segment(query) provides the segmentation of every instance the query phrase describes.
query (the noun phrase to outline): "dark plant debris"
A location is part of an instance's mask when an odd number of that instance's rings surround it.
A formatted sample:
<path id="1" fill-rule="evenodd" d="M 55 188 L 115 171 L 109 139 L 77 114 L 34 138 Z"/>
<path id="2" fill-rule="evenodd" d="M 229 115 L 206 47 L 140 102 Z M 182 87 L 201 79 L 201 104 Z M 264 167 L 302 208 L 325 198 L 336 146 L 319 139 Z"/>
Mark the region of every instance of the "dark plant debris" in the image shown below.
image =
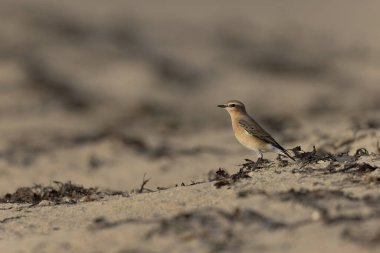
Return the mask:
<path id="1" fill-rule="evenodd" d="M 377 169 L 378 168 L 367 163 L 351 163 L 353 164 L 349 164 L 345 165 L 343 169 L 336 171 L 339 172 L 346 172 L 358 174 L 362 174 L 366 173 L 371 172 Z"/>
<path id="2" fill-rule="evenodd" d="M 320 161 L 326 161 L 331 163 L 325 168 L 326 173 L 350 172 L 351 173 L 364 173 L 373 171 L 378 168 L 365 163 L 358 163 L 359 158 L 363 156 L 369 156 L 370 154 L 368 150 L 364 148 L 361 148 L 356 151 L 354 156 L 352 156 L 347 153 L 334 154 L 320 150 L 318 152 L 314 146 L 313 150 L 309 152 L 302 151 L 301 147 L 298 146 L 292 149 L 295 156 L 301 164 L 301 168 L 295 171 L 298 171 L 308 165 L 317 163 Z"/>
<path id="3" fill-rule="evenodd" d="M 290 190 L 281 192 L 270 193 L 260 190 L 245 190 L 238 193 L 238 197 L 247 197 L 251 195 L 263 195 L 269 198 L 281 201 L 291 201 L 313 209 L 319 214 L 322 221 L 327 224 L 332 224 L 349 221 L 354 222 L 380 217 L 380 207 L 379 203 L 380 199 L 377 197 L 365 196 L 361 198 L 354 197 L 340 190 L 336 190 L 314 189 L 316 190 L 302 189 L 296 190 L 291 188 Z M 361 215 L 359 208 L 364 206 L 365 207 L 369 207 L 372 211 L 371 213 L 365 216 Z M 336 210 L 342 210 L 337 215 Z"/>
<path id="4" fill-rule="evenodd" d="M 255 162 L 249 159 L 245 159 L 246 162 L 242 164 L 241 165 L 243 170 L 252 171 L 259 169 L 261 169 L 267 167 L 267 165 L 269 165 L 272 163 L 269 160 L 261 158 L 262 159 L 259 159 Z"/>
<path id="5" fill-rule="evenodd" d="M 225 169 L 221 168 L 220 168 L 215 172 L 211 171 L 210 173 L 209 171 L 209 180 L 210 182 L 217 181 L 213 184 L 216 188 L 220 188 L 224 186 L 229 186 L 238 181 L 241 179 L 248 178 L 252 178 L 247 174 L 251 171 L 244 167 L 242 167 L 237 173 L 230 175 Z"/>
<path id="6" fill-rule="evenodd" d="M 355 154 L 355 158 L 357 159 L 361 157 L 362 156 L 368 156 L 370 155 L 368 150 L 364 148 L 361 148 L 357 150 Z"/>
<path id="7" fill-rule="evenodd" d="M 70 182 L 65 183 L 54 181 L 52 185 L 46 186 L 39 185 L 35 185 L 32 187 L 23 187 L 19 188 L 13 193 L 7 193 L 0 199 L 0 203 L 26 203 L 35 205 L 45 200 L 50 202 L 53 204 L 74 204 L 78 202 L 85 202 L 98 200 L 108 196 L 120 195 L 123 196 L 128 196 L 128 193 L 119 191 L 101 191 L 97 188 L 85 188 L 81 186 L 73 184 Z"/>
<path id="8" fill-rule="evenodd" d="M 1 220 L 0 219 L 0 223 L 3 224 L 11 221 L 20 219 L 26 216 L 16 216 L 12 217 L 5 218 Z"/>
<path id="9" fill-rule="evenodd" d="M 281 167 L 285 167 L 289 165 L 289 161 L 285 159 L 284 158 L 283 160 L 281 155 L 278 155 L 276 159 L 276 162 L 277 160 L 279 166 Z"/>
<path id="10" fill-rule="evenodd" d="M 291 149 L 294 154 L 294 156 L 301 164 L 301 168 L 302 168 L 310 164 L 317 163 L 320 161 L 327 161 L 334 160 L 334 156 L 330 153 L 326 152 L 318 152 L 315 147 L 316 146 L 313 146 L 313 150 L 308 152 L 307 151 L 303 151 L 300 146 L 294 147 L 296 148 Z"/>
<path id="11" fill-rule="evenodd" d="M 244 226 L 257 226 L 257 229 L 275 230 L 287 227 L 287 225 L 283 223 L 267 217 L 251 209 L 236 209 L 231 212 L 215 208 L 206 208 L 202 209 L 178 214 L 171 218 L 161 220 L 156 228 L 152 229 L 147 235 L 147 239 L 157 236 L 177 235 L 182 240 L 186 241 L 191 240 L 199 240 L 209 246 L 211 252 L 218 252 L 230 249 L 236 250 L 240 244 L 239 238 L 234 232 L 234 225 L 239 224 L 244 224 Z"/>
<path id="12" fill-rule="evenodd" d="M 225 169 L 221 168 L 219 168 L 216 172 L 210 171 L 208 177 L 210 182 L 216 181 L 214 185 L 218 188 L 220 188 L 224 186 L 229 186 L 243 179 L 246 179 L 251 178 L 250 173 L 254 171 L 259 169 L 266 168 L 272 164 L 273 163 L 266 159 L 260 159 L 255 162 L 249 159 L 245 159 L 245 163 L 241 164 L 240 167 L 239 171 L 235 173 L 230 175 Z"/>
<path id="13" fill-rule="evenodd" d="M 218 181 L 231 178 L 230 177 L 230 174 L 224 169 L 222 168 L 220 168 L 216 171 L 210 171 L 208 174 L 208 179 L 210 182 L 214 181 Z"/>
<path id="14" fill-rule="evenodd" d="M 89 227 L 90 230 L 99 230 L 108 229 L 120 226 L 126 224 L 134 223 L 138 223 L 140 224 L 142 223 L 147 224 L 155 222 L 156 221 L 151 220 L 131 219 L 131 218 L 114 221 L 110 221 L 105 217 L 101 216 L 94 219 L 92 224 Z"/>
<path id="15" fill-rule="evenodd" d="M 148 192 L 152 192 L 154 191 L 146 188 L 145 189 L 146 184 L 151 180 L 151 178 L 145 179 L 146 174 L 144 174 L 141 186 L 139 190 L 136 192 L 141 193 Z"/>
<path id="16" fill-rule="evenodd" d="M 358 149 L 353 156 L 346 153 L 334 154 L 321 150 L 317 150 L 314 146 L 312 151 L 303 151 L 299 146 L 292 149 L 298 165 L 292 171 L 293 173 L 314 174 L 317 170 L 310 166 L 321 161 L 330 162 L 326 167 L 319 170 L 318 171 L 323 174 L 340 173 L 349 173 L 355 175 L 363 175 L 378 169 L 378 167 L 365 163 L 358 162 L 360 157 L 374 155 L 369 153 L 368 149 L 362 148 Z M 260 159 L 255 162 L 245 158 L 245 163 L 241 164 L 239 171 L 233 174 L 229 174 L 225 169 L 220 168 L 215 172 L 213 171 L 209 172 L 208 178 L 210 182 L 216 181 L 214 185 L 218 188 L 225 186 L 229 186 L 243 179 L 251 178 L 251 173 L 256 170 L 268 168 L 274 165 L 281 167 L 285 167 L 289 165 L 289 161 L 278 156 L 275 163 L 265 159 Z"/>

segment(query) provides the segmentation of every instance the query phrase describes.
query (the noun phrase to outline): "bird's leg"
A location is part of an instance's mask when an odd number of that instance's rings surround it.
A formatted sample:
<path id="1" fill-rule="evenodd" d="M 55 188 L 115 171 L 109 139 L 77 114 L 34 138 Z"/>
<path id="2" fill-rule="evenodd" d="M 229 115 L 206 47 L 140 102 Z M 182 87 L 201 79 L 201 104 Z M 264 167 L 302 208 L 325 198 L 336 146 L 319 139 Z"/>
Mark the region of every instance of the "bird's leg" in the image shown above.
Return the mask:
<path id="1" fill-rule="evenodd" d="M 258 160 L 257 158 L 256 164 L 258 164 L 262 163 L 263 159 L 263 155 L 261 151 L 258 151 Z"/>
<path id="2" fill-rule="evenodd" d="M 247 169 L 251 170 L 256 167 L 256 163 L 253 161 L 249 159 L 245 159 L 246 163 L 242 164 L 244 168 L 249 168 Z"/>

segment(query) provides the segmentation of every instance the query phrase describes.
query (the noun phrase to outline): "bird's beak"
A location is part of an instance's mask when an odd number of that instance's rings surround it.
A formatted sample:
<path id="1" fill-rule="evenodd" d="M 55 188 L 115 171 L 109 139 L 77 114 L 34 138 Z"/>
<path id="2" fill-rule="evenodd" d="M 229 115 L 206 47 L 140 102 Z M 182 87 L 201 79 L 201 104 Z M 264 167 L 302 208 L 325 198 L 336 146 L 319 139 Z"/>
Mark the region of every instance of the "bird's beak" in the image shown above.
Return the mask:
<path id="1" fill-rule="evenodd" d="M 224 108 L 228 107 L 226 106 L 228 105 L 217 105 L 217 107 Z"/>

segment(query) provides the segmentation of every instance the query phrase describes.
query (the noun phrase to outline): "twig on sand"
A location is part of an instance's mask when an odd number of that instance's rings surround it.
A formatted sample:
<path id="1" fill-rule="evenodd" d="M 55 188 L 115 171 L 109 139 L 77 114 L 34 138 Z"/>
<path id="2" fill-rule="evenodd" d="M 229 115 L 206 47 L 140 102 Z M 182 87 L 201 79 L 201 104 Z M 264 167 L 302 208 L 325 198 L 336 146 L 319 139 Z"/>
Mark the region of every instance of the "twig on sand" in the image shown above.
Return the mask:
<path id="1" fill-rule="evenodd" d="M 153 192 L 155 191 L 145 188 L 145 186 L 151 179 L 152 178 L 145 179 L 146 173 L 144 173 L 143 179 L 140 189 L 139 188 L 138 193 L 143 193 L 144 191 L 144 190 L 149 192 Z"/>

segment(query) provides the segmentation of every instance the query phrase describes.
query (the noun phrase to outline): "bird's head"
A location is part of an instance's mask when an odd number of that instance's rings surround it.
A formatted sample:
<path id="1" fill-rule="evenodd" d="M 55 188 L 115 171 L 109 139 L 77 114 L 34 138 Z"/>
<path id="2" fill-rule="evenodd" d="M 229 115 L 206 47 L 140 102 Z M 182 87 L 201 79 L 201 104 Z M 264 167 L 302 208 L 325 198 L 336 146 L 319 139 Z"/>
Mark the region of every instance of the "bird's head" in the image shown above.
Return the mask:
<path id="1" fill-rule="evenodd" d="M 220 105 L 217 106 L 224 109 L 229 113 L 231 114 L 238 113 L 245 113 L 245 107 L 243 103 L 237 100 L 231 100 L 224 104 Z"/>

